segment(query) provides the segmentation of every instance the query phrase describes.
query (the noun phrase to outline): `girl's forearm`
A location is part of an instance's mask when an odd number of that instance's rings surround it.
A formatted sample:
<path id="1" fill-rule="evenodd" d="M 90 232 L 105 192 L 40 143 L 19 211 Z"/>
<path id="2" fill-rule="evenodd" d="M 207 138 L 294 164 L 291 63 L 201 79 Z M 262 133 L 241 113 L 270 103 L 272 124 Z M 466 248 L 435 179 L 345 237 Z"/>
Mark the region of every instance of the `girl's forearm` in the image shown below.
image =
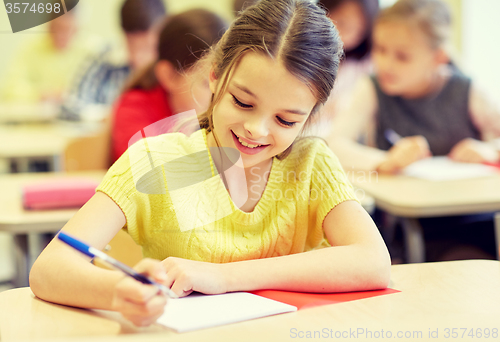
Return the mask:
<path id="1" fill-rule="evenodd" d="M 236 262 L 222 265 L 228 276 L 228 291 L 248 291 L 260 289 L 270 289 L 312 292 L 344 292 L 349 291 L 379 289 L 387 287 L 390 279 L 390 257 L 385 251 L 371 252 L 366 250 L 366 246 L 358 245 L 350 245 L 348 246 L 331 247 L 309 252 L 279 257 Z"/>
<path id="2" fill-rule="evenodd" d="M 60 304 L 85 308 L 104 309 L 108 310 L 112 309 L 112 303 L 114 290 L 117 282 L 122 279 L 124 275 L 120 272 L 103 269 L 95 266 L 85 260 L 80 256 L 66 255 L 63 260 L 55 255 L 42 255 L 35 263 L 30 273 L 30 286 L 35 295 L 44 300 Z"/>
<path id="3" fill-rule="evenodd" d="M 123 276 L 120 272 L 101 269 L 91 264 L 90 259 L 54 238 L 44 250 L 33 265 L 30 274 L 30 287 L 37 296 L 45 300 L 62 304 L 88 308 L 109 309 L 111 308 L 115 285 Z M 105 194 L 97 192 L 70 220 L 64 227 L 64 231 L 76 237 L 98 249 L 102 249 L 125 224 L 125 216 L 119 207 Z"/>

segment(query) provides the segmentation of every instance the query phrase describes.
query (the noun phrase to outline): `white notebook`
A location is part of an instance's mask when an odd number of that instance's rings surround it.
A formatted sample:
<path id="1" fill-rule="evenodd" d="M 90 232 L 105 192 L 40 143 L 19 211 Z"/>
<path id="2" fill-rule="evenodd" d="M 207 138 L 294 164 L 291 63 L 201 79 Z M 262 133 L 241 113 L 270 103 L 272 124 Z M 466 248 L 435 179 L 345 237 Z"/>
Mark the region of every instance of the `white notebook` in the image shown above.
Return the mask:
<path id="1" fill-rule="evenodd" d="M 410 165 L 403 170 L 402 174 L 405 175 L 432 181 L 440 181 L 476 178 L 494 175 L 498 173 L 498 171 L 495 167 L 479 164 L 456 162 L 446 157 L 433 157 L 420 160 Z"/>
<path id="2" fill-rule="evenodd" d="M 183 298 L 168 300 L 164 313 L 156 322 L 178 332 L 185 332 L 253 319 L 298 310 L 295 306 L 290 305 L 249 293 L 243 292 L 235 292 L 216 295 L 206 295 L 195 293 Z"/>

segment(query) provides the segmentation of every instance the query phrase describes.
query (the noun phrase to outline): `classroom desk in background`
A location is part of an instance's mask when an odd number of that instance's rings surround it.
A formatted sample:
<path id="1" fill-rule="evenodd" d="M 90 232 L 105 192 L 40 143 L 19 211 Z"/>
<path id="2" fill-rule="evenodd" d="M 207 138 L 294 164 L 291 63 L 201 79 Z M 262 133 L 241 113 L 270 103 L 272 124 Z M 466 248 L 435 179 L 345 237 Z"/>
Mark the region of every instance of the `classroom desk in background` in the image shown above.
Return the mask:
<path id="1" fill-rule="evenodd" d="M 500 212 L 500 173 L 497 175 L 472 179 L 441 181 L 431 181 L 404 176 L 378 175 L 372 174 L 366 176 L 352 177 L 353 185 L 361 189 L 374 198 L 376 206 L 390 214 L 401 218 L 405 235 L 408 262 L 425 262 L 425 248 L 422 229 L 417 218 L 458 215 L 463 215 L 492 212 Z M 500 240 L 500 221 L 498 217 L 495 221 L 496 249 L 499 254 Z"/>
<path id="2" fill-rule="evenodd" d="M 102 129 L 101 124 L 91 124 L 87 125 L 74 123 L 66 123 L 53 121 L 46 123 L 34 123 L 0 124 L 0 159 L 6 160 L 17 172 L 25 172 L 29 171 L 29 163 L 32 161 L 43 161 L 47 163 L 50 171 L 62 171 L 64 167 L 63 155 L 68 145 L 76 139 L 94 135 Z"/>
<path id="3" fill-rule="evenodd" d="M 491 260 L 469 260 L 434 263 L 393 265 L 390 287 L 402 292 L 348 302 L 303 309 L 295 312 L 191 332 L 179 334 L 158 325 L 142 328 L 136 328 L 114 312 L 78 309 L 45 302 L 35 297 L 29 288 L 15 289 L 0 293 L 0 338 L 3 342 L 25 340 L 75 338 L 71 341 L 142 341 L 285 341 L 306 340 L 305 333 L 317 331 L 334 336 L 320 339 L 331 340 L 343 340 L 348 338 L 335 338 L 335 332 L 358 332 L 356 340 L 386 340 L 389 332 L 394 340 L 423 341 L 436 340 L 470 341 L 471 330 L 476 337 L 481 329 L 483 341 L 487 328 L 491 337 L 485 340 L 498 340 L 500 336 L 500 262 Z M 396 339 L 398 332 L 412 335 Z M 459 333 L 459 338 L 451 338 L 452 331 Z M 438 334 L 438 338 L 430 338 L 429 333 Z M 375 334 L 369 339 L 368 330 Z M 495 328 L 497 338 L 491 335 Z M 386 339 L 381 338 L 382 329 Z M 448 328 L 449 338 L 445 338 Z"/>
<path id="4" fill-rule="evenodd" d="M 88 171 L 84 172 L 64 173 L 36 173 L 10 174 L 0 175 L 0 231 L 8 232 L 14 236 L 15 248 L 16 276 L 14 283 L 15 286 L 28 286 L 28 276 L 31 263 L 29 259 L 28 237 L 30 233 L 55 233 L 60 230 L 69 219 L 76 213 L 77 209 L 45 210 L 25 210 L 22 205 L 22 189 L 24 185 L 41 181 L 68 178 L 84 178 L 99 181 L 104 177 L 105 171 Z"/>

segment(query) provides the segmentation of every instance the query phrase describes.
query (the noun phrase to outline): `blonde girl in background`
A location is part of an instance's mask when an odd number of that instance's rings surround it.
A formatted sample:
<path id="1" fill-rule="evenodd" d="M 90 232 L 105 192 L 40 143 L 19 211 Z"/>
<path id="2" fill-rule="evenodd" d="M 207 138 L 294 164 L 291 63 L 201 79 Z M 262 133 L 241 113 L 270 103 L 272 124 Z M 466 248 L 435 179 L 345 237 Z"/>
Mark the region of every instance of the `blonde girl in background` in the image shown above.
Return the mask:
<path id="1" fill-rule="evenodd" d="M 391 7 L 382 10 L 375 23 L 372 54 L 375 70 L 375 76 L 361 80 L 358 84 L 348 107 L 336 117 L 333 123 L 333 131 L 329 139 L 330 145 L 346 168 L 373 170 L 385 173 L 394 173 L 420 159 L 433 155 L 439 156 L 446 155 L 457 161 L 478 163 L 499 161 L 500 157 L 498 139 L 500 135 L 500 111 L 489 104 L 471 80 L 450 66 L 446 47 L 450 33 L 451 19 L 447 5 L 438 0 L 400 0 Z M 366 146 L 357 142 L 362 135 L 367 135 Z"/>
<path id="2" fill-rule="evenodd" d="M 431 156 L 447 156 L 456 161 L 476 163 L 488 162 L 497 163 L 500 159 L 500 111 L 489 103 L 470 79 L 450 65 L 446 47 L 451 30 L 451 19 L 449 10 L 445 3 L 438 0 L 399 0 L 391 7 L 382 10 L 375 22 L 372 57 L 375 69 L 374 75 L 359 82 L 348 107 L 333 120 L 333 131 L 329 139 L 329 144 L 347 170 L 375 170 L 381 173 L 396 173 L 416 161 Z M 478 258 L 492 258 L 495 252 L 493 233 L 493 214 L 475 215 L 420 219 L 427 242 L 427 261 Z M 393 256 L 397 254 L 392 241 L 393 231 L 381 224 Z"/>
<path id="3" fill-rule="evenodd" d="M 137 270 L 170 287 L 181 297 L 195 291 L 210 294 L 261 289 L 275 289 L 314 292 L 352 291 L 385 288 L 389 282 L 390 260 L 386 247 L 374 223 L 356 199 L 352 188 L 331 150 L 319 139 L 297 139 L 299 132 L 327 99 L 333 87 L 342 50 L 338 33 L 323 11 L 309 1 L 293 0 L 262 0 L 244 11 L 234 22 L 207 58 L 209 67 L 209 83 L 213 98 L 208 109 L 200 118 L 201 129 L 188 136 L 181 133 L 166 134 L 147 139 L 148 155 L 135 162 L 132 153 L 138 144 L 133 146 L 111 167 L 95 195 L 68 223 L 62 230 L 102 250 L 120 229 L 124 228 L 142 248 L 146 258 L 136 266 Z M 54 239 L 34 264 L 30 276 L 30 286 L 36 295 L 45 300 L 72 306 L 117 310 L 137 325 L 152 324 L 163 311 L 166 299 L 155 287 L 145 285 L 114 271 L 98 269 L 73 250 Z M 227 148 L 239 152 L 246 178 L 243 182 L 227 177 L 221 193 L 199 193 L 200 197 L 211 199 L 218 196 L 230 201 L 230 213 L 201 227 L 185 230 L 176 215 L 193 216 L 200 220 L 216 209 L 193 205 L 188 212 L 177 212 L 173 202 L 175 182 L 166 181 L 160 193 L 148 195 L 137 190 L 132 169 L 149 165 L 149 161 L 168 154 L 175 158 L 201 151 L 210 151 L 210 165 L 219 173 L 224 173 L 211 152 Z M 233 201 L 242 190 L 251 194 L 245 202 L 237 205 Z M 179 170 L 176 176 L 191 175 L 187 170 Z"/>

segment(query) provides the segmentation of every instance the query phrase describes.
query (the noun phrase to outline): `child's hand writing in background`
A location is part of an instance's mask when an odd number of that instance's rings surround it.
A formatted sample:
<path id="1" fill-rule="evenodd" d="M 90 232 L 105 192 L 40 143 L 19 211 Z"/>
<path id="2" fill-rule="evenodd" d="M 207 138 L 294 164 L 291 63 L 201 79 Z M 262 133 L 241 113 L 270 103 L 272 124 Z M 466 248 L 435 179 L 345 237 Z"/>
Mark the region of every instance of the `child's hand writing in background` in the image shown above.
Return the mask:
<path id="1" fill-rule="evenodd" d="M 496 148 L 487 142 L 476 140 L 471 138 L 467 138 L 462 140 L 453 147 L 449 154 L 449 157 L 454 160 L 459 162 L 478 163 L 495 163 L 499 161 L 499 153 Z"/>
<path id="2" fill-rule="evenodd" d="M 394 146 L 387 152 L 387 158 L 378 166 L 377 171 L 384 173 L 394 173 L 411 164 L 421 159 L 431 156 L 429 145 L 425 137 L 421 136 L 414 136 L 402 138 L 396 142 Z"/>

